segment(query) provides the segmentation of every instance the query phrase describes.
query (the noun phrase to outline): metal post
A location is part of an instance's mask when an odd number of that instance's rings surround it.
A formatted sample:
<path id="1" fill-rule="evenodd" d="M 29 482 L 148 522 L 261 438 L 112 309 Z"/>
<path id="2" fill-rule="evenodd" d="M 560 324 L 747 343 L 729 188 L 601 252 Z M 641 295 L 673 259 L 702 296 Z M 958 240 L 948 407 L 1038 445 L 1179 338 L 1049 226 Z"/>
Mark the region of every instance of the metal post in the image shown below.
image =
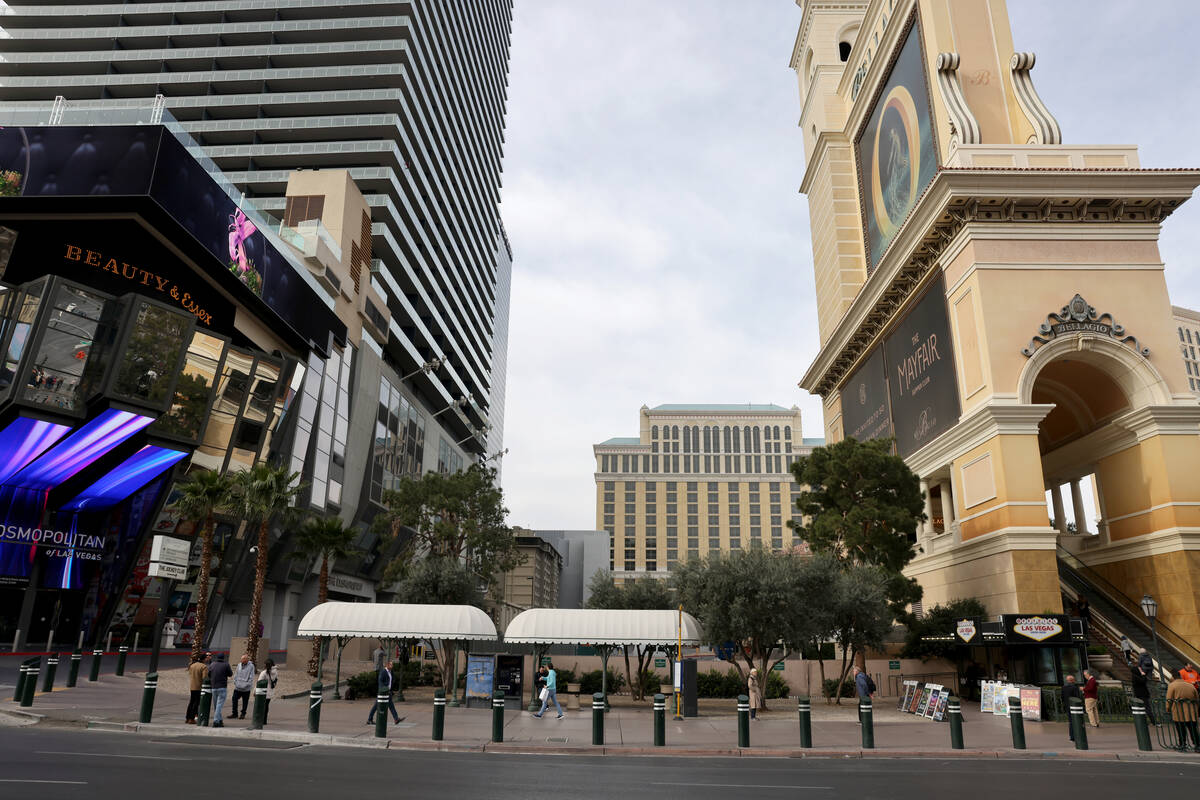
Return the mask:
<path id="1" fill-rule="evenodd" d="M 19 640 L 20 640 L 21 631 L 19 628 L 15 630 L 11 651 L 14 655 L 17 652 Z"/>
<path id="2" fill-rule="evenodd" d="M 212 693 L 211 680 L 206 675 L 203 679 L 196 719 L 196 725 L 199 727 L 209 727 L 212 699 Z"/>
<path id="3" fill-rule="evenodd" d="M 135 653 L 138 649 L 140 637 L 140 631 L 135 631 L 133 650 Z"/>
<path id="4" fill-rule="evenodd" d="M 323 698 L 323 686 L 320 680 L 312 683 L 309 697 L 310 703 L 308 711 L 308 732 L 313 733 L 318 733 L 319 729 L 321 705 Z"/>
<path id="5" fill-rule="evenodd" d="M 1077 698 L 1070 698 L 1069 707 L 1069 718 L 1076 749 L 1085 751 L 1089 749 L 1087 739 L 1086 726 L 1084 722 L 1084 707 L 1082 701 Z"/>
<path id="6" fill-rule="evenodd" d="M 257 681 L 254 694 L 254 704 L 250 729 L 255 730 L 260 730 L 265 723 L 267 696 L 266 698 L 268 681 L 264 678 Z"/>
<path id="7" fill-rule="evenodd" d="M 439 688 L 435 693 L 433 702 L 434 706 L 432 728 L 432 741 L 442 741 L 444 737 L 444 726 L 446 702 L 445 691 Z"/>
<path id="8" fill-rule="evenodd" d="M 592 723 L 592 741 L 593 745 L 604 745 L 604 729 L 605 695 L 601 692 L 593 693 L 593 703 L 592 708 L 593 712 Z"/>
<path id="9" fill-rule="evenodd" d="M 952 749 L 959 750 L 964 749 L 964 745 L 962 725 L 961 703 L 959 697 L 953 696 L 948 699 L 948 710 L 951 744 Z"/>
<path id="10" fill-rule="evenodd" d="M 20 702 L 20 707 L 28 707 L 32 706 L 38 677 L 40 670 L 40 658 L 33 658 L 28 668 L 25 680 L 22 686 L 22 694 Z"/>
<path id="11" fill-rule="evenodd" d="M 812 748 L 811 711 L 811 699 L 807 696 L 802 696 L 798 698 L 798 708 L 800 732 L 800 744 L 802 748 Z"/>
<path id="12" fill-rule="evenodd" d="M 152 719 L 154 700 L 157 686 L 158 672 L 148 672 L 145 678 L 143 695 L 140 713 L 140 723 L 150 723 Z"/>
<path id="13" fill-rule="evenodd" d="M 1131 706 L 1138 747 L 1139 751 L 1152 751 L 1152 747 L 1146 713 L 1145 704 L 1139 699 L 1131 699 Z"/>
<path id="14" fill-rule="evenodd" d="M 118 660 L 115 674 L 118 676 L 123 676 L 125 671 L 126 661 L 128 650 L 128 646 L 123 645 L 118 648 Z"/>
<path id="15" fill-rule="evenodd" d="M 82 656 L 80 648 L 76 648 L 72 654 L 70 660 L 70 666 L 67 684 L 68 689 L 76 687 Z"/>
<path id="16" fill-rule="evenodd" d="M 1156 632 L 1156 617 L 1151 617 L 1152 636 L 1155 654 L 1155 666 L 1158 673 L 1160 686 L 1164 687 L 1163 695 L 1165 695 L 1166 682 L 1162 667 L 1162 663 L 1159 656 L 1159 650 Z"/>
<path id="17" fill-rule="evenodd" d="M 111 652 L 112 631 L 109 629 L 106 639 L 105 652 Z M 166 595 L 161 595 L 164 597 Z"/>
<path id="18" fill-rule="evenodd" d="M 868 696 L 860 698 L 859 709 L 862 728 L 862 747 L 865 749 L 874 749 L 873 720 L 872 699 Z"/>
<path id="19" fill-rule="evenodd" d="M 12 700 L 15 702 L 20 702 L 23 695 L 23 688 L 29 669 L 29 660 L 27 659 L 20 664 Z"/>
<path id="20" fill-rule="evenodd" d="M 375 738 L 386 738 L 386 733 L 388 717 L 389 713 L 388 708 L 388 703 L 390 695 L 390 690 L 377 694 L 377 699 L 375 727 Z"/>
<path id="21" fill-rule="evenodd" d="M 1021 714 L 1021 705 L 1020 698 L 1008 697 L 1008 709 L 1014 749 L 1022 750 L 1026 749 L 1026 742 L 1023 723 L 1023 718 Z"/>
<path id="22" fill-rule="evenodd" d="M 339 644 L 335 672 L 335 685 L 333 699 L 337 700 L 341 699 L 340 688 L 340 670 L 342 654 L 344 647 L 340 640 Z"/>
<path id="23" fill-rule="evenodd" d="M 91 667 L 88 682 L 94 682 L 98 681 L 101 665 L 101 661 L 104 651 L 98 648 L 93 650 Z"/>
<path id="24" fill-rule="evenodd" d="M 491 740 L 494 742 L 503 742 L 504 716 L 505 707 L 504 694 L 503 690 L 494 690 L 492 698 L 492 735 Z"/>
<path id="25" fill-rule="evenodd" d="M 665 696 L 660 693 L 656 693 L 653 699 L 654 719 L 654 746 L 659 747 L 665 746 Z"/>
<path id="26" fill-rule="evenodd" d="M 737 698 L 738 732 L 738 746 L 744 748 L 750 746 L 749 715 L 750 708 L 749 703 L 749 696 L 740 693 Z"/>
<path id="27" fill-rule="evenodd" d="M 47 660 L 47 669 L 43 684 L 42 691 L 46 693 L 52 692 L 56 673 L 57 666 L 59 661 L 59 657 L 56 653 L 52 653 Z"/>

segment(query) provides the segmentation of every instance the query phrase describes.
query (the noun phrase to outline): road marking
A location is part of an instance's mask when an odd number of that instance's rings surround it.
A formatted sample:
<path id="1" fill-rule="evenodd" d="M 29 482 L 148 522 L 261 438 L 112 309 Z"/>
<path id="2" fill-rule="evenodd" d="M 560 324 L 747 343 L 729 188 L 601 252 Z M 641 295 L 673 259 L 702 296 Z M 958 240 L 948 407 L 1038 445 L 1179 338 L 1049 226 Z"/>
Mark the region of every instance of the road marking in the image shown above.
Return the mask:
<path id="1" fill-rule="evenodd" d="M 745 788 L 768 789 L 794 790 L 799 789 L 822 790 L 831 790 L 835 787 L 827 786 L 810 786 L 776 785 L 733 784 L 713 783 L 658 782 L 652 782 L 651 785 L 672 786 L 704 787 L 723 788 Z"/>
<path id="2" fill-rule="evenodd" d="M 161 760 L 175 760 L 173 757 L 163 756 L 134 755 L 105 753 L 85 752 L 51 751 L 35 751 L 35 754 L 46 754 L 76 756 L 92 756 L 110 758 L 127 758 L 138 759 Z"/>
<path id="3" fill-rule="evenodd" d="M 21 783 L 44 784 L 59 784 L 82 785 L 87 785 L 87 781 L 52 780 L 24 779 L 0 779 L 0 783 Z"/>

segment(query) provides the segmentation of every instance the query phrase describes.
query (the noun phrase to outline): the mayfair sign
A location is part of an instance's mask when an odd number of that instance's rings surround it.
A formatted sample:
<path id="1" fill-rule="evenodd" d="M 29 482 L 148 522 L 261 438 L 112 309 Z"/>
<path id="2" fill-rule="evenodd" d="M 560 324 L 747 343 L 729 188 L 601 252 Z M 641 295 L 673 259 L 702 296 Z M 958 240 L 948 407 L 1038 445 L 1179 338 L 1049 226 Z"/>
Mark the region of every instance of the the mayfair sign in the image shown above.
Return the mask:
<path id="1" fill-rule="evenodd" d="M 76 245 L 67 244 L 63 257 L 66 261 L 79 263 L 99 269 L 129 281 L 136 282 L 155 290 L 197 317 L 202 324 L 210 327 L 213 322 L 212 314 L 200 305 L 190 293 L 182 290 L 171 279 L 111 257 L 106 257 L 100 252 Z"/>
<path id="2" fill-rule="evenodd" d="M 1110 313 L 1099 313 L 1077 292 L 1072 299 L 1056 313 L 1048 313 L 1046 321 L 1040 325 L 1038 332 L 1020 352 L 1030 358 L 1041 344 L 1047 344 L 1052 338 L 1073 333 L 1098 335 L 1114 339 L 1123 344 L 1131 343 L 1136 351 L 1144 357 L 1150 356 L 1150 350 L 1141 346 L 1135 336 L 1127 334 L 1123 326 L 1117 323 Z"/>

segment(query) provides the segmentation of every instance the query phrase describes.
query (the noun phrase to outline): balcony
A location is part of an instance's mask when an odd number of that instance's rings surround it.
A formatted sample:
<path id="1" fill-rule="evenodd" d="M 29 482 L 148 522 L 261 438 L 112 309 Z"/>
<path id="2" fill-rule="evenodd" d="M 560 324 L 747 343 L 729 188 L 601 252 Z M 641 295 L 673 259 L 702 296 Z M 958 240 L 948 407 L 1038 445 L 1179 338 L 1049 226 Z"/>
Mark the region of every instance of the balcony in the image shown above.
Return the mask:
<path id="1" fill-rule="evenodd" d="M 342 293 L 342 286 L 346 277 L 343 273 L 342 260 L 342 250 L 332 235 L 318 219 L 302 221 L 293 227 L 280 223 L 277 230 L 279 237 L 296 251 L 301 257 L 302 261 L 316 280 L 331 296 L 336 297 Z"/>

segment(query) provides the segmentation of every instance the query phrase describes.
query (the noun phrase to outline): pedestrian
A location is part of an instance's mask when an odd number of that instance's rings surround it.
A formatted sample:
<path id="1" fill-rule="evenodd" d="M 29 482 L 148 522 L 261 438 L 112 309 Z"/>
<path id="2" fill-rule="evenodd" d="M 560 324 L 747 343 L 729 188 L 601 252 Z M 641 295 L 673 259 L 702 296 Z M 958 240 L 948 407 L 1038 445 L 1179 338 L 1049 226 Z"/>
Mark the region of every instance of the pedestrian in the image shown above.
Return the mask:
<path id="1" fill-rule="evenodd" d="M 210 665 L 209 674 L 213 697 L 214 706 L 212 728 L 224 727 L 222 712 L 227 696 L 228 679 L 232 676 L 233 672 L 227 661 L 224 653 L 217 653 L 215 663 Z"/>
<path id="2" fill-rule="evenodd" d="M 399 716 L 394 705 L 394 701 L 392 695 L 394 663 L 390 664 L 384 663 L 378 673 L 377 688 L 377 696 L 387 695 L 387 711 L 391 714 L 394 724 L 401 722 L 404 718 Z M 367 721 L 368 726 L 375 724 L 375 716 L 378 709 L 378 698 L 372 703 Z"/>
<path id="3" fill-rule="evenodd" d="M 874 683 L 866 673 L 856 665 L 852 670 L 856 693 L 859 700 L 859 717 L 858 721 L 861 725 L 862 713 L 862 699 L 872 697 L 875 691 Z"/>
<path id="4" fill-rule="evenodd" d="M 373 651 L 372 656 L 374 667 L 374 669 L 377 673 L 383 670 L 385 666 L 386 652 L 381 644 Z"/>
<path id="5" fill-rule="evenodd" d="M 1084 670 L 1083 674 L 1086 680 L 1082 691 L 1084 702 L 1085 711 L 1090 725 L 1095 728 L 1099 727 L 1098 699 L 1099 687 L 1098 680 L 1090 670 Z"/>
<path id="6" fill-rule="evenodd" d="M 1143 702 L 1149 724 L 1157 726 L 1158 724 L 1154 716 L 1150 695 L 1148 677 L 1138 664 L 1134 663 L 1131 668 L 1131 685 L 1133 696 Z"/>
<path id="7" fill-rule="evenodd" d="M 1179 745 L 1176 749 L 1182 752 L 1187 751 L 1187 740 L 1190 732 L 1194 750 L 1200 753 L 1200 730 L 1198 730 L 1198 713 L 1197 709 L 1198 695 L 1196 687 L 1180 676 L 1176 676 L 1168 686 L 1166 697 L 1167 706 L 1175 726 Z"/>
<path id="8" fill-rule="evenodd" d="M 751 720 L 755 720 L 757 709 L 763 705 L 762 698 L 762 693 L 759 680 L 759 674 L 757 668 L 751 668 L 747 683 L 750 709 L 749 710 Z"/>
<path id="9" fill-rule="evenodd" d="M 1073 728 L 1070 724 L 1070 710 L 1071 706 L 1070 702 L 1071 698 L 1083 700 L 1083 696 L 1079 686 L 1078 686 L 1074 675 L 1068 674 L 1065 680 L 1065 684 L 1062 690 L 1062 699 L 1063 707 L 1068 711 L 1068 729 L 1070 741 L 1075 742 Z"/>
<path id="10" fill-rule="evenodd" d="M 1079 599 L 1079 603 L 1078 607 L 1079 615 L 1083 623 L 1083 630 L 1085 637 L 1089 634 L 1091 618 L 1090 605 L 1086 597 L 1082 596 Z"/>
<path id="11" fill-rule="evenodd" d="M 1134 646 L 1133 644 L 1126 635 L 1122 634 L 1119 645 L 1127 665 L 1132 664 L 1134 659 Z"/>
<path id="12" fill-rule="evenodd" d="M 208 674 L 208 664 L 211 660 L 211 654 L 197 654 L 188 668 L 190 697 L 185 714 L 185 724 L 195 724 L 199 707 L 201 691 L 204 677 Z"/>
<path id="13" fill-rule="evenodd" d="M 263 719 L 262 722 L 266 724 L 269 711 L 270 702 L 274 698 L 278 681 L 278 670 L 273 660 L 268 658 L 265 663 L 265 667 L 258 677 L 258 681 L 267 680 Z"/>
<path id="14" fill-rule="evenodd" d="M 248 654 L 243 654 L 234 676 L 234 691 L 231 709 L 231 718 L 244 719 L 255 682 L 256 668 Z M 238 704 L 240 698 L 242 704 L 240 716 L 238 712 Z"/>
<path id="15" fill-rule="evenodd" d="M 541 692 L 542 702 L 540 710 L 534 716 L 540 718 L 542 717 L 549 703 L 553 703 L 557 711 L 557 719 L 562 719 L 564 716 L 564 712 L 557 700 L 556 691 L 557 674 L 551 663 L 543 667 L 543 673 L 545 685 Z"/>
<path id="16" fill-rule="evenodd" d="M 1155 676 L 1153 659 L 1145 648 L 1141 648 L 1138 658 L 1138 665 L 1148 680 L 1153 680 Z"/>
<path id="17" fill-rule="evenodd" d="M 1184 666 L 1178 670 L 1178 676 L 1194 686 L 1200 681 L 1200 675 L 1190 662 L 1185 662 Z"/>

